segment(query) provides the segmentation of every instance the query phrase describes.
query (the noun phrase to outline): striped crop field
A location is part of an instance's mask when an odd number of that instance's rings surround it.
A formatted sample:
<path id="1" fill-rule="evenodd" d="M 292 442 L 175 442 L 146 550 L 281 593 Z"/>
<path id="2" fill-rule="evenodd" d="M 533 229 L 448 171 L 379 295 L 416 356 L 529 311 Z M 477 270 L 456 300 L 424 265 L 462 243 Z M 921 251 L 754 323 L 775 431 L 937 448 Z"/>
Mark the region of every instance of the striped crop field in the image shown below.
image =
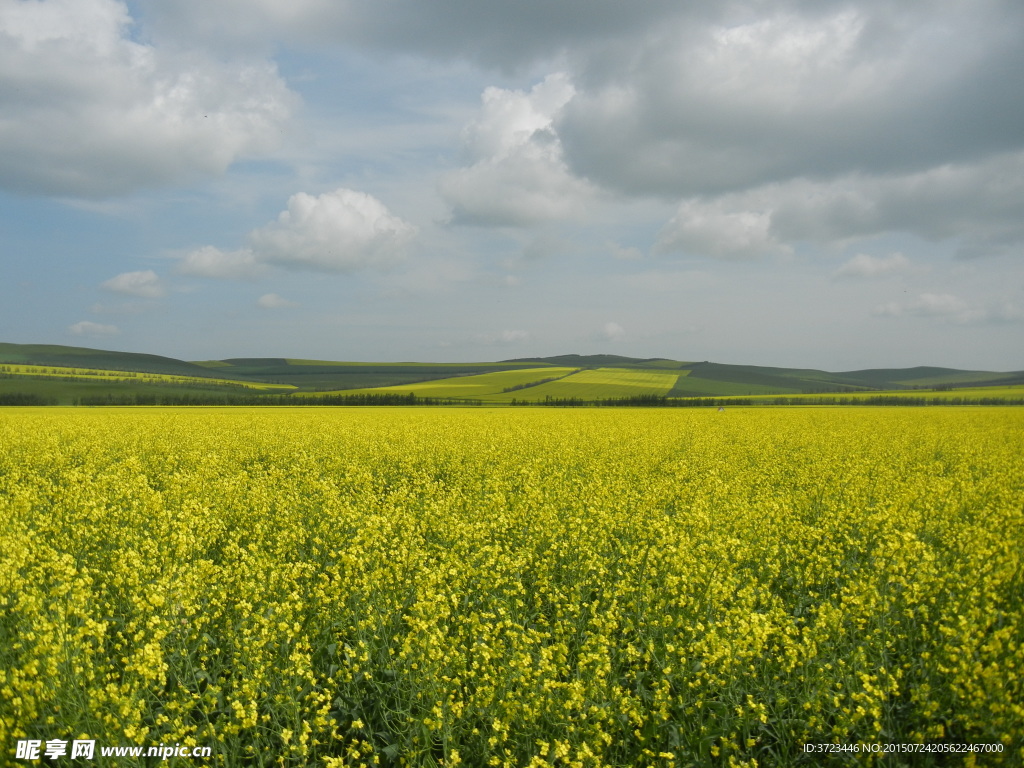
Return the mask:
<path id="1" fill-rule="evenodd" d="M 0 376 L 44 378 L 98 382 L 127 382 L 136 383 L 216 386 L 231 387 L 284 394 L 296 388 L 290 385 L 229 379 L 212 378 L 147 372 L 20 364 L 1 364 L 0 369 Z"/>
<path id="2" fill-rule="evenodd" d="M 98 745 L 169 745 L 211 751 L 202 763 L 174 757 L 167 765 L 318 767 L 485 766 L 504 768 L 903 766 L 1018 766 L 1024 763 L 1024 408 L 876 408 L 625 409 L 409 408 L 0 408 L 0 765 L 19 765 L 15 744 L 94 740 Z M 154 759 L 124 757 L 100 765 L 153 766 Z"/>
<path id="3" fill-rule="evenodd" d="M 495 397 L 512 388 L 523 388 L 528 392 L 534 383 L 565 376 L 577 369 L 551 366 L 503 371 L 461 376 L 403 385 L 332 392 L 319 392 L 315 395 L 347 395 L 368 393 L 379 394 L 389 393 L 403 395 L 411 393 L 421 398 L 483 400 L 488 402 L 501 399 Z"/>
<path id="4" fill-rule="evenodd" d="M 566 377 L 518 392 L 506 393 L 494 399 L 500 402 L 509 402 L 513 399 L 532 401 L 540 401 L 546 398 L 556 399 L 577 398 L 589 401 L 650 395 L 661 396 L 667 395 L 681 375 L 679 371 L 667 371 L 609 368 L 583 370 Z"/>

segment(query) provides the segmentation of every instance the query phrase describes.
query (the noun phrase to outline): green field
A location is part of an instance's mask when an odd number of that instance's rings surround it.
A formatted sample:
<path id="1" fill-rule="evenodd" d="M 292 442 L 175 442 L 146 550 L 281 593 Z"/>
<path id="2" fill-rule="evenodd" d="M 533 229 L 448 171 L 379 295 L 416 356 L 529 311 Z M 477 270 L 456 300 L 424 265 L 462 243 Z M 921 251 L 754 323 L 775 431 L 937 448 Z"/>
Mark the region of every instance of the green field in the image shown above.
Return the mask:
<path id="1" fill-rule="evenodd" d="M 836 398 L 854 401 L 865 401 L 881 397 L 908 400 L 924 398 L 929 401 L 942 401 L 953 402 L 963 400 L 995 399 L 1009 401 L 1024 401 L 1024 385 L 975 387 L 960 387 L 953 389 L 939 389 L 895 390 L 850 392 L 832 395 L 812 394 L 768 395 L 756 395 L 743 398 L 754 404 L 769 403 L 780 398 L 812 404 L 816 401 L 828 402 Z"/>
<path id="2" fill-rule="evenodd" d="M 6 364 L 0 366 L 0 376 L 55 379 L 77 381 L 106 382 L 123 382 L 170 385 L 180 384 L 240 388 L 279 393 L 287 393 L 294 389 L 294 386 L 262 382 L 144 372 L 49 366 Z"/>
<path id="3" fill-rule="evenodd" d="M 274 358 L 237 358 L 220 361 L 204 361 L 199 364 L 219 373 L 230 371 L 233 375 L 292 385 L 303 391 L 325 393 L 361 390 L 372 388 L 403 386 L 429 381 L 489 372 L 502 372 L 549 367 L 542 363 L 521 363 L 511 362 L 433 363 L 407 362 L 387 363 Z"/>
<path id="4" fill-rule="evenodd" d="M 412 394 L 419 398 L 485 400 L 493 403 L 508 390 L 515 387 L 517 393 L 529 392 L 547 385 L 543 384 L 536 387 L 528 386 L 548 379 L 566 376 L 576 370 L 571 368 L 546 367 L 485 373 L 474 375 L 467 375 L 407 385 L 343 391 L 323 394 L 352 394 L 375 393 Z"/>
<path id="5" fill-rule="evenodd" d="M 1024 371 L 994 372 L 919 366 L 915 367 L 831 372 L 815 369 L 772 367 L 612 355 L 564 355 L 485 362 L 378 362 L 336 361 L 302 358 L 239 357 L 189 362 L 154 355 L 49 345 L 0 344 L 0 404 L 99 404 L 105 397 L 108 404 L 279 404 L 282 397 L 295 397 L 310 405 L 318 395 L 326 405 L 347 398 L 350 404 L 371 397 L 395 399 L 408 394 L 422 400 L 493 404 L 592 404 L 631 400 L 633 405 L 652 404 L 651 398 L 678 401 L 743 398 L 750 404 L 806 403 L 860 403 L 866 398 L 903 398 L 910 404 L 957 402 L 988 405 L 994 399 L 1014 404 L 1024 400 Z"/>
<path id="6" fill-rule="evenodd" d="M 342 392 L 336 394 L 381 393 L 411 394 L 423 398 L 471 400 L 487 404 L 508 404 L 512 402 L 534 402 L 570 400 L 596 401 L 649 395 L 664 396 L 671 390 L 677 378 L 686 372 L 617 368 L 579 369 L 563 367 L 546 367 L 457 377 L 403 386 L 397 386 Z"/>
<path id="7" fill-rule="evenodd" d="M 594 370 L 584 370 L 561 379 L 522 391 L 506 393 L 495 399 L 496 402 L 526 401 L 535 402 L 547 399 L 556 400 L 576 398 L 591 401 L 648 395 L 664 396 L 671 390 L 680 374 L 676 372 L 613 368 L 599 368 Z"/>

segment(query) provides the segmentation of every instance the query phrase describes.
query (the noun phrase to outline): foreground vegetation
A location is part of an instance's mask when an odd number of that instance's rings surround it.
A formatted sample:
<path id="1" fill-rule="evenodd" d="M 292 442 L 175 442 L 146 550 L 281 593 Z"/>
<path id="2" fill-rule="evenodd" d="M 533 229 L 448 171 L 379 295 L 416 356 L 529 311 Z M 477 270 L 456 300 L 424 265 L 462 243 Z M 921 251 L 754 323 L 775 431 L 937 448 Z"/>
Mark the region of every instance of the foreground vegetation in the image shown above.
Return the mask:
<path id="1" fill-rule="evenodd" d="M 944 764 L 1019 765 L 1024 758 L 1024 414 L 1020 409 L 862 409 L 625 410 L 473 409 L 9 409 L 0 411 L 0 740 L 6 750 L 19 738 L 92 738 L 107 743 L 211 745 L 216 765 L 786 766 L 851 764 L 851 754 L 806 753 L 804 744 L 998 744 L 1000 752 L 941 756 Z M 857 765 L 936 765 L 935 754 L 856 754 Z"/>

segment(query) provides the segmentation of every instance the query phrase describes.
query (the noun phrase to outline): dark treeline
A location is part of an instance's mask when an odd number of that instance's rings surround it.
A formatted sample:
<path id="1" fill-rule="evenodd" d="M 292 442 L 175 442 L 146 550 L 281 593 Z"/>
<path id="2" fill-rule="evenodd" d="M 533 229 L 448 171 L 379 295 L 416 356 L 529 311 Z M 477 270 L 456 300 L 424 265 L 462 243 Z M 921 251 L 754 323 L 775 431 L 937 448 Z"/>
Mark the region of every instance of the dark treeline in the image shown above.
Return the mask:
<path id="1" fill-rule="evenodd" d="M 506 387 L 502 391 L 506 393 L 534 387 L 547 383 L 564 379 L 581 371 L 582 369 L 577 368 L 559 376 L 544 378 L 538 380 Z M 521 404 L 517 402 L 515 404 Z"/>
<path id="2" fill-rule="evenodd" d="M 653 395 L 641 395 L 630 397 L 604 399 L 593 403 L 600 406 L 631 407 L 702 407 L 794 405 L 826 405 L 909 406 L 976 405 L 981 406 L 1004 405 L 1024 405 L 1024 398 L 895 396 L 883 395 L 860 397 L 841 397 L 818 396 L 811 398 L 800 397 L 742 398 L 720 398 L 710 397 L 676 398 Z"/>
<path id="3" fill-rule="evenodd" d="M 37 406 L 56 405 L 58 401 L 54 398 L 48 398 L 37 394 L 12 392 L 13 393 L 0 393 L 0 406 Z"/>
<path id="4" fill-rule="evenodd" d="M 506 393 L 534 387 L 557 380 L 563 377 L 550 377 L 535 381 L 514 385 L 503 388 L 502 392 Z"/>
<path id="5" fill-rule="evenodd" d="M 511 400 L 511 406 L 579 407 L 658 407 L 681 408 L 703 407 L 831 405 L 848 406 L 979 406 L 1024 405 L 1024 398 L 895 396 L 885 395 L 862 397 L 779 397 L 759 399 L 728 397 L 704 397 L 676 398 L 654 395 L 639 395 L 633 397 L 609 398 L 595 401 L 576 397 L 557 398 L 547 397 L 542 400 Z M 474 399 L 447 399 L 418 397 L 413 394 L 377 393 L 314 395 L 299 397 L 280 395 L 161 394 L 148 393 L 112 394 L 84 396 L 75 400 L 74 405 L 89 406 L 481 406 L 482 401 Z M 0 393 L 0 406 L 50 406 L 59 404 L 57 399 L 35 393 Z"/>
<path id="6" fill-rule="evenodd" d="M 564 407 L 574 407 L 591 406 L 597 403 L 576 397 L 558 398 L 554 398 L 550 396 L 546 396 L 543 400 L 518 400 L 513 398 L 510 404 L 514 406 L 541 406 Z"/>
<path id="7" fill-rule="evenodd" d="M 112 394 L 81 397 L 75 401 L 75 405 L 92 406 L 129 406 L 133 405 L 188 406 L 401 406 L 448 405 L 480 405 L 478 400 L 452 400 L 418 397 L 411 393 L 406 395 L 394 393 L 335 395 L 313 395 L 302 397 L 283 395 L 219 395 L 134 393 L 130 394 Z"/>

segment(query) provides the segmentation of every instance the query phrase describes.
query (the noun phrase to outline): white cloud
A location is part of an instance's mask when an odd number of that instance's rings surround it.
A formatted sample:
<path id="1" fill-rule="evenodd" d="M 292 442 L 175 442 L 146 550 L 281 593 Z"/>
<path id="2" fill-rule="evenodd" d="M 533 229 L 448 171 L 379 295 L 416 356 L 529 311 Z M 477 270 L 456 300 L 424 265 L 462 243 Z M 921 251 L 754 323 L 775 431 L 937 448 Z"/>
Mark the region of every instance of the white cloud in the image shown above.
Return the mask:
<path id="1" fill-rule="evenodd" d="M 317 196 L 302 193 L 294 194 L 276 221 L 249 233 L 247 247 L 231 251 L 205 246 L 185 254 L 178 265 L 178 272 L 197 276 L 223 278 L 256 277 L 269 266 L 320 272 L 349 272 L 369 267 L 387 266 L 401 259 L 417 233 L 417 228 L 389 211 L 378 199 L 361 192 L 342 188 Z"/>
<path id="2" fill-rule="evenodd" d="M 949 294 L 922 293 L 906 307 L 906 311 L 912 314 L 923 316 L 959 316 L 968 310 L 968 305 L 962 298 Z"/>
<path id="3" fill-rule="evenodd" d="M 575 90 L 565 73 L 550 75 L 528 93 L 489 86 L 483 94 L 481 116 L 463 131 L 464 147 L 472 164 L 447 175 L 440 181 L 440 193 L 452 207 L 454 223 L 522 226 L 577 217 L 583 213 L 596 192 L 587 182 L 572 175 L 565 164 L 560 140 L 553 127 L 554 118 L 573 96 Z"/>
<path id="4" fill-rule="evenodd" d="M 1013 212 L 1024 208 L 1024 151 L 957 165 L 948 164 L 908 174 L 894 173 L 876 176 L 854 173 L 830 180 L 796 179 L 754 187 L 738 192 L 683 199 L 675 216 L 664 226 L 655 249 L 687 251 L 722 258 L 749 258 L 765 253 L 787 253 L 798 241 L 827 245 L 840 245 L 886 233 L 908 233 L 930 240 L 954 240 L 962 256 L 975 256 L 1024 250 L 1024 221 Z M 914 270 L 897 259 L 871 264 L 858 257 L 843 277 L 886 268 L 892 273 Z"/>
<path id="5" fill-rule="evenodd" d="M 132 39 L 133 21 L 125 4 L 117 0 L 40 0 L 0 3 L 0 89 L 5 94 L 0 110 L 0 186 L 24 192 L 83 197 L 121 195 L 143 187 L 184 181 L 211 174 L 219 174 L 239 158 L 262 154 L 276 145 L 296 100 L 270 62 L 250 60 L 231 61 L 193 51 L 162 49 Z"/>
<path id="6" fill-rule="evenodd" d="M 863 253 L 857 254 L 836 270 L 834 277 L 871 278 L 876 278 L 909 273 L 915 270 L 914 266 L 904 254 L 897 252 L 887 257 L 878 257 Z"/>
<path id="7" fill-rule="evenodd" d="M 962 162 L 1022 145 L 1020 113 L 1008 105 L 1020 96 L 1020 86 L 995 86 L 1024 64 L 1019 37 L 1022 8 L 1011 2 L 929 4 L 920 6 L 865 2 L 819 5 L 797 0 L 765 3 L 741 2 L 715 5 L 717 10 L 682 10 L 655 20 L 636 44 L 598 45 L 580 53 L 574 79 L 580 90 L 556 123 L 572 170 L 594 181 L 625 192 L 690 196 L 723 193 L 801 177 L 827 179 L 858 171 L 868 175 L 905 174 L 951 162 Z"/>
<path id="8" fill-rule="evenodd" d="M 771 231 L 772 218 L 770 211 L 756 210 L 729 210 L 720 203 L 691 200 L 682 202 L 677 212 L 663 229 L 655 246 L 659 252 L 683 251 L 725 259 L 748 259 L 768 254 L 787 253 L 792 250 L 776 238 Z"/>
<path id="9" fill-rule="evenodd" d="M 122 273 L 102 283 L 101 287 L 109 291 L 120 294 L 144 298 L 158 298 L 164 295 L 165 289 L 159 276 L 151 270 Z"/>
<path id="10" fill-rule="evenodd" d="M 203 277 L 230 279 L 241 279 L 258 277 L 266 268 L 258 262 L 252 250 L 247 248 L 230 251 L 224 251 L 213 246 L 204 246 L 186 253 L 177 264 L 177 271 L 182 274 Z"/>
<path id="11" fill-rule="evenodd" d="M 636 261 L 644 258 L 643 252 L 638 248 L 630 246 L 623 246 L 613 241 L 609 241 L 605 244 L 612 256 L 617 259 L 629 261 Z"/>
<path id="12" fill-rule="evenodd" d="M 1000 324 L 1024 322 L 1024 309 L 1012 301 L 990 302 L 981 306 L 973 305 L 960 297 L 946 293 L 922 293 L 906 303 L 889 302 L 875 308 L 874 314 L 893 317 L 908 316 L 942 319 L 960 325 L 987 324 Z"/>
<path id="13" fill-rule="evenodd" d="M 106 336 L 115 335 L 120 332 L 117 326 L 97 323 L 90 321 L 81 321 L 71 325 L 68 329 L 70 333 L 79 336 Z"/>
<path id="14" fill-rule="evenodd" d="M 490 345 L 514 345 L 526 341 L 530 339 L 530 335 L 527 331 L 519 329 L 511 330 L 507 329 L 495 334 L 479 334 L 474 338 L 477 342 Z"/>
<path id="15" fill-rule="evenodd" d="M 625 330 L 619 323 L 609 321 L 602 327 L 602 336 L 609 341 L 617 341 L 621 339 L 625 336 Z"/>
<path id="16" fill-rule="evenodd" d="M 249 234 L 250 246 L 260 262 L 293 268 L 329 272 L 347 272 L 370 266 L 386 265 L 399 259 L 416 234 L 416 228 L 390 212 L 379 200 L 365 193 L 343 188 L 315 197 L 305 193 L 298 193 L 289 199 L 287 210 L 281 213 L 277 222 L 256 230 Z"/>
<path id="17" fill-rule="evenodd" d="M 501 332 L 500 338 L 503 343 L 514 343 L 524 341 L 529 338 L 529 332 L 522 330 L 505 330 Z"/>
<path id="18" fill-rule="evenodd" d="M 275 293 L 268 293 L 260 297 L 257 301 L 258 306 L 265 309 L 272 309 L 291 308 L 299 306 L 296 302 L 291 301 L 284 298 Z"/>

